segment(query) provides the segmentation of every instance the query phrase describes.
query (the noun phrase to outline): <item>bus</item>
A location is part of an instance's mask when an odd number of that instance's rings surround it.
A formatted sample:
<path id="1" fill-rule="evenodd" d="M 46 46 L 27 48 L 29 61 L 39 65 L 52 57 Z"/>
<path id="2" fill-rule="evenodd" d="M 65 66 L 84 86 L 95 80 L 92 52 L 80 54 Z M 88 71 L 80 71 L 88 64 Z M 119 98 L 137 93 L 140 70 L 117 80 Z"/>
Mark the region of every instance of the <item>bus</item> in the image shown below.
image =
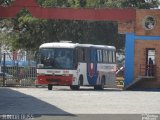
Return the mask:
<path id="1" fill-rule="evenodd" d="M 82 86 L 93 86 L 95 90 L 103 90 L 105 86 L 106 87 L 111 88 L 115 88 L 116 86 L 116 48 L 113 46 L 102 45 L 84 44 L 75 43 L 59 42 L 55 42 L 51 43 L 46 43 L 42 44 L 39 48 L 39 51 L 37 57 L 37 74 L 36 85 L 48 85 L 48 90 L 52 90 L 52 87 L 56 85 L 62 85 L 69 86 L 73 90 L 77 90 Z"/>

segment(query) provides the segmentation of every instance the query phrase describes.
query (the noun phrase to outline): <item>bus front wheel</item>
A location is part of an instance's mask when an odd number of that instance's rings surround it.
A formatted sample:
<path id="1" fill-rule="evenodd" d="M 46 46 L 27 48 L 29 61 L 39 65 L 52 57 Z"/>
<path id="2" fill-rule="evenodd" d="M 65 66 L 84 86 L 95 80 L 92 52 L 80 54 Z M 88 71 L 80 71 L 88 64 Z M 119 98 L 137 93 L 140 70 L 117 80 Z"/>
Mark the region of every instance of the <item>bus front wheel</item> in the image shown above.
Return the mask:
<path id="1" fill-rule="evenodd" d="M 53 85 L 52 84 L 48 84 L 48 90 L 52 90 Z"/>

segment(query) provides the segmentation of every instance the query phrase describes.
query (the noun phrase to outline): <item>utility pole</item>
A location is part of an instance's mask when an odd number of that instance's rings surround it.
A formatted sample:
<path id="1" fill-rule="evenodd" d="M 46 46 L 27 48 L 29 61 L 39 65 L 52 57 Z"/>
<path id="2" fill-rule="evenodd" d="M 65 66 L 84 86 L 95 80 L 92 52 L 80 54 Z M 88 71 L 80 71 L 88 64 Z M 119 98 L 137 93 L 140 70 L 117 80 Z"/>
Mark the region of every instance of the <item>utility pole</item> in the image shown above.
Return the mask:
<path id="1" fill-rule="evenodd" d="M 5 85 L 5 63 L 6 59 L 5 61 L 6 54 L 4 52 L 3 57 L 3 88 Z"/>

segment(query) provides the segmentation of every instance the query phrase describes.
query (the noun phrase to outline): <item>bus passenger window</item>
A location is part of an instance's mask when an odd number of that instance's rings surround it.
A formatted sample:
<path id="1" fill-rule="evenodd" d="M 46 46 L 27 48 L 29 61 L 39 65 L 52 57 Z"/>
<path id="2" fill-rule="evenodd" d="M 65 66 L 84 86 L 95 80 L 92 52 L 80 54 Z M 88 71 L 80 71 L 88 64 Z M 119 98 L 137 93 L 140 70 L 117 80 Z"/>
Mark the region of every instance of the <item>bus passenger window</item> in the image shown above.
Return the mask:
<path id="1" fill-rule="evenodd" d="M 108 52 L 109 51 L 105 50 L 103 52 L 103 62 L 106 62 L 107 64 L 108 60 Z"/>
<path id="2" fill-rule="evenodd" d="M 110 51 L 108 52 L 109 56 L 109 63 L 112 63 L 112 51 Z"/>
<path id="3" fill-rule="evenodd" d="M 90 61 L 95 62 L 97 61 L 98 57 L 96 50 L 97 49 L 91 49 L 90 52 Z"/>
<path id="4" fill-rule="evenodd" d="M 97 50 L 97 56 L 98 62 L 102 62 L 102 50 Z"/>
<path id="5" fill-rule="evenodd" d="M 99 50 L 100 52 L 99 51 L 100 55 L 100 62 L 104 61 L 103 60 L 103 57 L 102 50 Z"/>
<path id="6" fill-rule="evenodd" d="M 87 51 L 87 49 L 83 48 L 78 48 L 78 55 L 77 53 L 78 57 L 78 61 L 86 61 L 87 59 L 86 55 Z"/>
<path id="7" fill-rule="evenodd" d="M 103 62 L 106 62 L 106 57 L 105 50 L 103 50 Z"/>
<path id="8" fill-rule="evenodd" d="M 113 58 L 113 63 L 117 62 L 116 61 L 115 51 L 112 52 Z"/>
<path id="9" fill-rule="evenodd" d="M 106 62 L 109 62 L 109 57 L 107 49 L 105 52 L 106 54 Z"/>

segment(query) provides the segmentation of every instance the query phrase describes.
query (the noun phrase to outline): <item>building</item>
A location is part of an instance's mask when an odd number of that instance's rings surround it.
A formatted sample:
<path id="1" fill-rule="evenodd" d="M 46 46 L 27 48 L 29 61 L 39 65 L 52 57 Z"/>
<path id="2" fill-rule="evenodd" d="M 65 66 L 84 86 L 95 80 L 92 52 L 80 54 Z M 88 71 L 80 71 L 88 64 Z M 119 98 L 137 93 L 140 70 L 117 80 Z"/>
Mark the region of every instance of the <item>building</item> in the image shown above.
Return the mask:
<path id="1" fill-rule="evenodd" d="M 160 10 L 157 9 L 153 10 L 136 10 L 136 16 L 135 23 L 134 32 L 126 33 L 126 49 L 125 76 L 125 85 L 126 89 L 133 88 L 153 88 L 160 88 Z M 153 65 L 149 65 L 149 61 L 150 57 L 153 61 Z"/>

